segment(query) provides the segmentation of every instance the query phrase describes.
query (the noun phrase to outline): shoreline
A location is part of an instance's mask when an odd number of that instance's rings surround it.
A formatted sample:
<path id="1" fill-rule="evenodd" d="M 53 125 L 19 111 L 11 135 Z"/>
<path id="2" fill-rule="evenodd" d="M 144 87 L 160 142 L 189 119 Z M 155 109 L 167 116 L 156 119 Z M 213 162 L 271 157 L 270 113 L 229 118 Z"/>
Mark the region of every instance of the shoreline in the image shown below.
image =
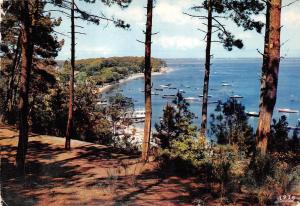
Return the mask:
<path id="1" fill-rule="evenodd" d="M 124 79 L 119 80 L 119 82 L 117 83 L 110 83 L 102 87 L 97 88 L 96 94 L 101 94 L 112 89 L 116 86 L 120 85 L 129 81 L 141 78 L 144 78 L 144 73 L 136 73 L 129 76 Z M 174 70 L 173 69 L 169 67 L 164 67 L 160 69 L 162 71 L 156 72 L 152 72 L 152 76 L 155 76 L 165 74 L 170 72 Z"/>

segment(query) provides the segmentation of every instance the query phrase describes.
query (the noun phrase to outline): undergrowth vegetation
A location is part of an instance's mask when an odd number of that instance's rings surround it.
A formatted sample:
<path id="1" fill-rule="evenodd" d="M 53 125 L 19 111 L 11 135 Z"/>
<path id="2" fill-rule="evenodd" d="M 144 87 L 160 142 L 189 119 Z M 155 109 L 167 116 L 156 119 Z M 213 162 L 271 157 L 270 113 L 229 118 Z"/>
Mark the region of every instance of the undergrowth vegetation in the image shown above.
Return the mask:
<path id="1" fill-rule="evenodd" d="M 163 117 L 160 123 L 156 125 L 157 133 L 154 135 L 158 140 L 160 147 L 159 158 L 162 170 L 167 169 L 182 175 L 190 175 L 197 176 L 208 183 L 218 183 L 218 196 L 223 203 L 234 203 L 234 199 L 232 195 L 235 192 L 245 192 L 249 194 L 254 194 L 257 203 L 262 204 L 272 204 L 280 194 L 288 194 L 292 192 L 299 191 L 300 180 L 299 153 L 299 136 L 296 131 L 290 138 L 285 116 L 281 117 L 278 122 L 274 119 L 272 127 L 271 138 L 268 146 L 270 150 L 269 154 L 265 157 L 257 155 L 255 151 L 255 136 L 253 130 L 248 121 L 244 106 L 239 102 L 234 99 L 230 99 L 223 103 L 220 101 L 216 107 L 215 113 L 211 115 L 210 132 L 211 142 L 202 142 L 197 138 L 196 127 L 192 124 L 195 116 L 189 110 L 189 105 L 184 99 L 179 92 L 175 101 L 171 104 L 166 105 L 163 112 Z"/>

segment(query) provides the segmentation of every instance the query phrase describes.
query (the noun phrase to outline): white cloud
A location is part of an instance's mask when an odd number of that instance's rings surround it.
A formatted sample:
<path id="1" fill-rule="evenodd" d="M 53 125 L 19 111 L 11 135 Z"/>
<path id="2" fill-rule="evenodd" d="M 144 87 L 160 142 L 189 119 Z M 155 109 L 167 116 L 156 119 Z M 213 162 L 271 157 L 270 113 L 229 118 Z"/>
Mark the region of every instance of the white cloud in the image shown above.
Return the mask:
<path id="1" fill-rule="evenodd" d="M 203 43 L 199 38 L 182 36 L 160 36 L 158 39 L 157 43 L 163 47 L 161 48 L 168 49 L 173 48 L 171 49 L 186 50 L 191 49 L 199 47 L 204 44 Z"/>
<path id="2" fill-rule="evenodd" d="M 154 19 L 157 19 L 157 21 L 167 23 L 180 25 L 191 24 L 195 25 L 199 25 L 199 21 L 195 18 L 193 19 L 182 13 L 187 11 L 187 9 L 193 6 L 192 0 L 182 0 L 175 3 L 173 2 L 175 1 L 159 1 L 156 6 L 154 10 Z"/>
<path id="3" fill-rule="evenodd" d="M 145 14 L 146 13 L 145 9 L 138 7 L 129 7 L 128 9 L 124 10 L 121 11 L 121 16 L 129 23 L 135 23 L 141 25 L 141 24 L 145 24 L 146 19 Z"/>
<path id="4" fill-rule="evenodd" d="M 112 55 L 113 51 L 114 50 L 110 47 L 106 47 L 104 46 L 102 47 L 92 46 L 88 47 L 84 46 L 80 47 L 79 45 L 76 52 L 77 52 L 79 56 L 91 57 L 108 56 Z"/>
<path id="5" fill-rule="evenodd" d="M 296 26 L 300 25 L 300 15 L 299 11 L 291 10 L 287 10 L 289 11 L 283 12 L 282 17 L 282 25 L 285 25 Z"/>

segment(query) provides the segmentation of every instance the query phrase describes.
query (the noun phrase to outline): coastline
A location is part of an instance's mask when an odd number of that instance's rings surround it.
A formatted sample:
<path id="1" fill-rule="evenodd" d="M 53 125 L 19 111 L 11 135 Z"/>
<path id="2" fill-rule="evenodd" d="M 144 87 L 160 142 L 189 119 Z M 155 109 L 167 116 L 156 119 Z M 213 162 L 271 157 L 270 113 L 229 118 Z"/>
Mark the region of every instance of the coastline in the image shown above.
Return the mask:
<path id="1" fill-rule="evenodd" d="M 94 93 L 100 94 L 105 92 L 108 91 L 116 86 L 120 85 L 127 82 L 135 79 L 144 78 L 144 73 L 135 73 L 137 74 L 133 74 L 124 79 L 119 80 L 119 82 L 117 83 L 110 83 L 102 87 L 97 88 L 97 91 Z M 152 76 L 155 76 L 165 74 L 170 72 L 174 70 L 173 69 L 169 67 L 162 67 L 159 72 L 152 72 Z"/>

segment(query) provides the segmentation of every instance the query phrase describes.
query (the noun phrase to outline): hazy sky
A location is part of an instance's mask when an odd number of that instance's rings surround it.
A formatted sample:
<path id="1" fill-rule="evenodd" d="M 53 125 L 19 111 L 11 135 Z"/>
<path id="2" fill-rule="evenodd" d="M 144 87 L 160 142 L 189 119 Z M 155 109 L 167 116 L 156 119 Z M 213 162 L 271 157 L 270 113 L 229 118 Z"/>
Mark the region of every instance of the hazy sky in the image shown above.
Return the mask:
<path id="1" fill-rule="evenodd" d="M 116 6 L 106 7 L 97 0 L 95 4 L 86 4 L 79 0 L 75 0 L 82 9 L 98 14 L 102 12 L 108 16 L 114 16 L 123 19 L 132 26 L 128 31 L 113 27 L 115 26 L 104 21 L 100 26 L 85 23 L 81 21 L 77 21 L 78 25 L 84 26 L 84 28 L 77 28 L 77 31 L 86 33 L 86 35 L 77 35 L 76 56 L 77 59 L 97 57 L 122 56 L 144 56 L 144 45 L 135 40 L 144 40 L 144 35 L 142 31 L 145 30 L 146 10 L 146 0 L 133 0 L 129 8 L 123 10 Z M 202 21 L 198 19 L 192 19 L 182 13 L 188 12 L 190 7 L 202 1 L 198 0 L 157 0 L 155 5 L 153 17 L 153 32 L 160 32 L 153 37 L 152 55 L 155 57 L 168 58 L 203 58 L 205 49 L 204 35 L 198 28 L 205 29 Z M 281 50 L 282 56 L 291 57 L 300 57 L 300 1 L 291 6 L 283 8 L 282 13 L 282 43 L 284 43 Z M 236 49 L 230 52 L 223 49 L 222 45 L 214 44 L 212 50 L 213 57 L 227 57 L 231 58 L 246 57 L 261 57 L 257 50 L 262 50 L 263 46 L 263 34 L 258 34 L 254 31 L 244 31 L 231 23 L 226 27 L 244 41 L 244 48 L 240 50 Z M 58 37 L 65 39 L 65 44 L 57 59 L 68 59 L 70 56 L 70 39 L 63 36 Z M 62 25 L 55 30 L 69 35 L 70 27 L 70 19 L 63 17 Z M 284 5 L 293 0 L 283 0 Z M 264 16 L 259 16 L 258 19 L 264 21 Z M 60 14 L 52 14 L 56 16 L 60 16 Z"/>

